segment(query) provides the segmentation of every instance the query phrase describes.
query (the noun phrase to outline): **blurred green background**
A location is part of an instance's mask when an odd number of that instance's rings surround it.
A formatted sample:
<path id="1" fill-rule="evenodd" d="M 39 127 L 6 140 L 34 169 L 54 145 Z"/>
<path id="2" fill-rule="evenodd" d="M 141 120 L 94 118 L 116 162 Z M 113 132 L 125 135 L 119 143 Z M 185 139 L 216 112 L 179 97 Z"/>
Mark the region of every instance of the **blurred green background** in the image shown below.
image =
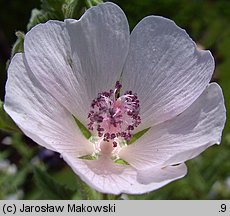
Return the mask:
<path id="1" fill-rule="evenodd" d="M 125 11 L 132 29 L 142 18 L 148 15 L 160 15 L 174 20 L 180 27 L 184 28 L 195 41 L 205 49 L 210 49 L 216 61 L 216 68 L 212 81 L 218 82 L 221 86 L 224 93 L 227 110 L 227 120 L 225 129 L 223 135 L 221 145 L 211 147 L 198 157 L 186 163 L 189 169 L 188 175 L 182 179 L 174 182 L 156 191 L 145 195 L 133 196 L 129 196 L 129 199 L 230 199 L 230 124 L 228 111 L 230 107 L 230 7 L 230 1 L 226 0 L 211 1 L 207 0 L 118 0 L 114 1 Z M 91 189 L 87 189 L 87 193 L 82 193 L 81 188 L 86 187 L 77 180 L 75 175 L 57 154 L 44 149 L 36 144 L 28 138 L 17 132 L 9 132 L 8 128 L 2 128 L 5 130 L 0 133 L 0 199 L 79 199 L 81 195 L 85 199 L 92 197 L 99 200 L 100 195 Z M 60 11 L 60 6 L 63 0 L 43 0 L 42 8 L 39 0 L 14 0 L 8 1 L 4 0 L 0 0 L 0 92 L 1 100 L 4 100 L 4 87 L 6 79 L 6 64 L 11 56 L 11 50 L 16 39 L 15 32 L 19 30 L 26 33 L 27 29 L 38 22 L 48 19 L 64 19 L 63 15 Z M 37 7 L 37 16 L 27 25 L 31 16 L 31 10 Z M 48 7 L 52 9 L 44 15 L 42 10 Z"/>

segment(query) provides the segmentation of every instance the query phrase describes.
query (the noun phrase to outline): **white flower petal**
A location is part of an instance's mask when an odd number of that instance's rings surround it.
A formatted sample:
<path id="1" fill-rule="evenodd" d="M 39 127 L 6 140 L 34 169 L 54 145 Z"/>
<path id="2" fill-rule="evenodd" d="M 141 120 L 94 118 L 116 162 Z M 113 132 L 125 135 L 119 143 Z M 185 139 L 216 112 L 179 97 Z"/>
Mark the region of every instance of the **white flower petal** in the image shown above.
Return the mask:
<path id="1" fill-rule="evenodd" d="M 31 31 L 26 34 L 25 41 L 25 53 L 26 59 L 31 69 L 35 76 L 48 91 L 52 95 L 83 123 L 87 125 L 87 117 L 92 100 L 96 97 L 99 92 L 109 90 L 114 87 L 115 81 L 119 79 L 128 50 L 129 40 L 129 30 L 128 23 L 124 14 L 119 7 L 111 3 L 105 3 L 91 9 L 87 10 L 80 20 L 73 20 L 69 19 L 64 22 L 54 21 L 50 21 L 44 24 L 40 24 L 34 27 Z"/>
<path id="2" fill-rule="evenodd" d="M 49 149 L 56 151 L 60 153 L 65 152 L 74 152 L 78 157 L 92 152 L 92 147 L 80 132 L 70 112 L 69 112 L 41 86 L 31 72 L 29 67 L 25 63 L 24 54 L 20 54 L 16 54 L 12 60 L 8 70 L 8 79 L 6 85 L 6 92 L 4 108 L 25 134 L 39 144 Z"/>
<path id="3" fill-rule="evenodd" d="M 87 99 L 87 92 L 80 82 L 82 81 L 79 76 L 80 64 L 78 70 L 73 70 L 70 43 L 70 39 L 64 22 L 56 21 L 49 21 L 44 24 L 39 24 L 33 28 L 26 34 L 24 43 L 25 57 L 32 72 L 44 88 L 73 114 L 83 123 L 85 123 L 89 101 Z"/>
<path id="4" fill-rule="evenodd" d="M 175 166 L 169 166 L 161 168 L 160 166 L 152 167 L 144 170 L 140 170 L 139 169 L 137 178 L 139 182 L 140 182 L 143 184 L 149 184 L 153 182 L 158 183 L 163 182 L 163 181 L 172 179 L 174 180 L 182 177 L 186 175 L 187 171 L 187 168 L 185 164 L 183 163 Z"/>
<path id="5" fill-rule="evenodd" d="M 92 187 L 98 191 L 103 193 L 116 194 L 126 193 L 131 194 L 140 194 L 152 191 L 157 189 L 169 183 L 170 182 L 182 177 L 186 174 L 186 168 L 184 165 L 161 168 L 162 167 L 156 167 L 146 171 L 144 170 L 138 171 L 129 166 L 114 164 L 110 159 L 102 158 L 98 160 L 94 161 L 90 161 L 77 159 L 74 155 L 67 154 L 63 154 L 64 159 L 72 168 L 76 174 L 80 176 L 81 179 L 87 183 Z M 161 177 L 158 176 L 161 175 Z"/>
<path id="6" fill-rule="evenodd" d="M 226 116 L 223 97 L 221 89 L 216 83 L 211 83 L 206 89 L 200 97 L 186 110 L 181 114 L 170 120 L 162 123 L 153 127 L 144 135 L 135 142 L 120 151 L 120 157 L 133 166 L 140 169 L 142 168 L 151 167 L 157 164 L 170 165 L 180 163 L 195 157 L 208 147 L 216 143 L 219 144 L 221 140 L 221 134 L 225 124 Z"/>
<path id="7" fill-rule="evenodd" d="M 179 114 L 192 104 L 203 91 L 210 81 L 214 68 L 214 61 L 210 51 L 198 51 L 195 44 L 183 29 L 176 26 L 174 22 L 162 17 L 150 16 L 143 19 L 135 28 L 131 34 L 130 45 L 130 49 L 124 69 L 123 74 L 123 87 L 124 91 L 131 90 L 136 93 L 140 101 L 142 123 L 138 129 L 141 130 L 165 121 Z"/>
<path id="8" fill-rule="evenodd" d="M 88 95 L 91 101 L 96 97 L 99 92 L 108 91 L 113 88 L 114 90 L 115 82 L 119 80 L 128 51 L 129 43 L 129 26 L 125 15 L 121 9 L 116 5 L 112 3 L 105 3 L 97 6 L 98 7 L 93 7 L 86 11 L 79 21 L 69 19 L 65 20 L 66 25 L 70 36 L 73 61 L 81 63 L 82 71 L 82 77 L 84 77 L 84 83 L 87 87 Z"/>

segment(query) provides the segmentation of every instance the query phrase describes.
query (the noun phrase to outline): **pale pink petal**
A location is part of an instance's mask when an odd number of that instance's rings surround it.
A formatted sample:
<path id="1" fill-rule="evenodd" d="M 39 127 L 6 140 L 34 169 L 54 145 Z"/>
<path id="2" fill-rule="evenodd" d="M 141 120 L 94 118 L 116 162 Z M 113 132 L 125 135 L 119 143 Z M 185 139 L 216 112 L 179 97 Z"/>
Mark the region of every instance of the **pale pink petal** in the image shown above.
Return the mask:
<path id="1" fill-rule="evenodd" d="M 150 16 L 143 19 L 135 28 L 131 34 L 130 44 L 130 48 L 124 69 L 122 78 L 124 91 L 131 90 L 136 93 L 140 100 L 142 124 L 137 130 L 141 130 L 152 126 L 170 119 L 174 117 L 182 112 L 193 103 L 204 90 L 210 81 L 214 68 L 214 61 L 210 51 L 198 51 L 195 44 L 185 31 L 180 28 L 172 21 L 162 17 Z"/>
<path id="2" fill-rule="evenodd" d="M 63 105 L 82 122 L 86 121 L 87 117 L 86 118 L 89 101 L 88 102 L 87 93 L 85 87 L 80 84 L 82 81 L 80 76 L 79 78 L 79 70 L 81 70 L 81 65 L 78 66 L 78 69 L 72 70 L 73 66 L 70 43 L 70 39 L 64 22 L 56 21 L 49 21 L 46 23 L 37 25 L 28 32 L 25 37 L 24 47 L 26 60 L 34 75 L 45 89 Z"/>
<path id="3" fill-rule="evenodd" d="M 134 143 L 121 150 L 120 157 L 136 168 L 141 168 L 146 169 L 146 167 L 151 167 L 157 164 L 170 165 L 180 163 L 190 159 L 198 155 L 208 147 L 214 144 L 219 144 L 221 140 L 222 131 L 224 127 L 226 116 L 223 95 L 220 87 L 215 83 L 211 83 L 206 89 L 200 97 L 186 110 L 181 114 L 170 120 L 153 127 L 144 135 Z"/>
<path id="4" fill-rule="evenodd" d="M 149 184 L 153 182 L 158 183 L 160 183 L 166 180 L 172 179 L 173 180 L 180 178 L 185 176 L 187 172 L 187 168 L 185 164 L 184 163 L 174 166 L 167 166 L 162 168 L 161 166 L 150 167 L 150 168 L 142 170 L 138 170 L 137 181 L 143 184 Z"/>
<path id="5" fill-rule="evenodd" d="M 68 19 L 64 22 L 54 21 L 50 21 L 44 24 L 40 24 L 34 27 L 31 31 L 26 34 L 25 41 L 25 53 L 26 59 L 31 69 L 35 76 L 48 91 L 52 95 L 62 104 L 83 123 L 87 125 L 87 116 L 90 108 L 90 104 L 99 92 L 109 90 L 114 87 L 115 81 L 118 80 L 128 51 L 129 39 L 129 30 L 128 23 L 124 14 L 119 7 L 111 3 L 105 3 L 87 10 L 80 20 L 74 20 Z"/>
<path id="6" fill-rule="evenodd" d="M 43 88 L 33 75 L 27 65 L 23 54 L 16 54 L 12 60 L 8 70 L 8 79 L 6 85 L 6 92 L 4 108 L 25 134 L 39 144 L 49 149 L 56 151 L 60 153 L 65 152 L 74 152 L 76 156 L 81 156 L 87 154 L 92 153 L 92 146 L 83 136 L 79 130 L 71 113 L 67 110 Z"/>
<path id="7" fill-rule="evenodd" d="M 128 22 L 124 13 L 118 6 L 110 2 L 101 4 L 96 7 L 93 7 L 86 11 L 79 21 L 69 19 L 65 21 L 70 37 L 73 62 L 79 62 L 82 68 L 81 74 L 84 79 L 84 83 L 87 87 L 87 92 L 90 100 L 96 99 L 98 93 L 112 89 L 114 90 L 115 82 L 119 80 L 128 51 L 130 34 L 129 29 Z"/>
<path id="8" fill-rule="evenodd" d="M 159 167 L 155 167 L 146 171 L 144 170 L 139 171 L 129 166 L 124 165 L 120 165 L 113 163 L 110 159 L 106 158 L 101 158 L 98 160 L 94 160 L 90 161 L 77 159 L 74 155 L 67 154 L 63 154 L 64 159 L 72 168 L 76 174 L 80 176 L 81 179 L 87 183 L 93 188 L 102 193 L 117 194 L 125 193 L 132 194 L 140 194 L 152 191 L 157 189 L 169 183 L 170 182 L 182 177 L 186 174 L 187 170 L 185 165 L 173 166 L 163 168 Z"/>

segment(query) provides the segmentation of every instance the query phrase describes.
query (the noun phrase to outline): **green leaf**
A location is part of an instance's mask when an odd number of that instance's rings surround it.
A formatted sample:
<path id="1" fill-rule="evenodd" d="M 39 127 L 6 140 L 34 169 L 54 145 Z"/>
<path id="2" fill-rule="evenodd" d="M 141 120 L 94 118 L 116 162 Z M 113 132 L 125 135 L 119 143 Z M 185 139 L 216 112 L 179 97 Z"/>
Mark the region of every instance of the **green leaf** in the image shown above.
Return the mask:
<path id="1" fill-rule="evenodd" d="M 28 24 L 27 25 L 27 29 L 28 31 L 34 26 L 42 22 L 45 22 L 48 18 L 47 16 L 46 18 L 45 12 L 37 9 L 36 8 L 32 10 L 30 19 Z"/>
<path id="2" fill-rule="evenodd" d="M 9 116 L 5 111 L 3 105 L 3 103 L 0 99 L 0 129 L 6 132 L 20 132 L 20 130 Z"/>
<path id="3" fill-rule="evenodd" d="M 62 10 L 65 18 L 72 18 L 79 19 L 84 12 L 85 12 L 86 8 L 85 0 L 67 0 L 65 4 L 63 4 Z"/>
<path id="4" fill-rule="evenodd" d="M 63 20 L 64 18 L 64 16 L 62 10 L 63 5 L 65 1 L 63 0 L 42 0 L 41 7 L 41 9 L 40 10 L 35 8 L 34 10 L 33 8 L 31 15 L 30 20 L 27 26 L 27 30 L 29 30 L 34 26 L 40 23 L 43 23 L 49 20 Z"/>
<path id="5" fill-rule="evenodd" d="M 102 194 L 98 192 L 89 186 L 84 182 L 77 176 L 77 183 L 79 187 L 80 190 L 78 191 L 81 193 L 76 193 L 73 197 L 73 199 L 79 199 L 83 200 L 81 199 L 88 200 L 96 200 L 101 199 L 101 196 Z"/>
<path id="6" fill-rule="evenodd" d="M 77 125 L 84 136 L 88 139 L 91 137 L 91 134 L 89 130 L 79 121 L 76 117 L 72 115 Z"/>
<path id="7" fill-rule="evenodd" d="M 26 179 L 28 176 L 28 175 L 31 171 L 31 166 L 28 164 L 29 165 L 25 166 L 21 169 L 20 168 L 13 180 L 11 187 L 15 189 L 16 190 L 21 187 L 24 183 Z"/>
<path id="8" fill-rule="evenodd" d="M 63 4 L 62 10 L 65 18 L 72 18 L 79 19 L 84 13 L 88 8 L 95 6 L 101 3 L 103 3 L 103 1 L 99 0 L 67 0 L 65 4 Z"/>
<path id="9" fill-rule="evenodd" d="M 128 145 L 133 143 L 147 132 L 150 128 L 147 128 L 133 135 L 130 141 L 127 142 Z"/>
<path id="10" fill-rule="evenodd" d="M 39 10 L 35 8 L 35 9 L 32 10 L 30 19 L 28 24 L 27 25 L 27 30 L 29 31 L 31 28 L 40 23 L 43 23 L 51 19 L 56 19 L 56 17 L 52 15 L 52 13 L 44 11 L 45 10 Z"/>
<path id="11" fill-rule="evenodd" d="M 99 0 L 85 0 L 87 7 L 88 8 L 95 6 L 101 3 L 103 3 L 103 1 Z"/>
<path id="12" fill-rule="evenodd" d="M 67 1 L 63 0 L 42 0 L 41 3 L 42 1 L 41 8 L 45 11 L 52 11 L 53 13 L 58 12 L 60 13 L 62 10 L 62 5 Z"/>
<path id="13" fill-rule="evenodd" d="M 73 169 L 64 168 L 53 174 L 52 176 L 54 176 L 55 180 L 64 184 L 75 192 L 71 198 L 71 199 L 78 200 L 87 199 L 91 200 L 96 199 L 96 200 L 101 199 L 101 194 L 96 191 L 89 186 L 80 179 L 72 170 Z"/>
<path id="14" fill-rule="evenodd" d="M 72 171 L 73 170 L 67 167 L 63 167 L 63 168 L 58 170 L 58 172 L 52 173 L 52 177 L 58 182 L 61 184 L 63 184 L 68 188 L 74 191 L 75 191 L 79 192 L 78 187 L 76 176 L 76 174 Z"/>
<path id="15" fill-rule="evenodd" d="M 27 30 L 29 30 L 34 26 L 40 23 L 43 23 L 49 20 L 63 20 L 67 18 L 72 18 L 79 19 L 84 13 L 88 8 L 99 4 L 103 2 L 100 0 L 42 0 L 41 3 L 41 9 L 33 9 L 32 11 L 30 20 L 27 26 Z"/>
<path id="16" fill-rule="evenodd" d="M 10 150 L 8 149 L 3 151 L 1 149 L 0 154 L 0 161 L 6 159 L 8 156 L 9 158 L 10 152 Z"/>
<path id="17" fill-rule="evenodd" d="M 74 192 L 74 191 L 59 183 L 55 180 L 45 171 L 37 167 L 34 167 L 34 175 L 37 186 L 40 188 L 44 195 L 47 199 L 69 199 L 73 196 Z"/>
<path id="18" fill-rule="evenodd" d="M 28 148 L 28 146 L 24 141 L 23 139 L 24 135 L 20 133 L 15 133 L 13 134 L 12 135 L 12 147 L 16 149 L 17 153 L 19 153 L 22 157 L 22 161 L 20 162 L 28 163 L 28 160 L 32 160 L 31 159 L 33 156 L 35 152 L 35 149 L 32 147 Z"/>

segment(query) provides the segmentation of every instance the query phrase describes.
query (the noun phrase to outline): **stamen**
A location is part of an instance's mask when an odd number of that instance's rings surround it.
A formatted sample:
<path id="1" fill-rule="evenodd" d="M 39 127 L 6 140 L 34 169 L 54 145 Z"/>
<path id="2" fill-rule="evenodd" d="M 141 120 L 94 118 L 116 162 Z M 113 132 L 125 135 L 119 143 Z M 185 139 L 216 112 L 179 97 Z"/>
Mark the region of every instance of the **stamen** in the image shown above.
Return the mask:
<path id="1" fill-rule="evenodd" d="M 88 115 L 89 120 L 88 129 L 91 130 L 96 130 L 99 138 L 100 136 L 104 141 L 108 142 L 112 141 L 114 149 L 117 146 L 117 141 L 114 140 L 120 137 L 128 141 L 132 138 L 132 131 L 141 123 L 141 119 L 139 114 L 140 110 L 140 103 L 136 94 L 133 94 L 132 91 L 127 91 L 124 95 L 120 96 L 120 92 L 122 87 L 121 83 L 118 80 L 115 85 L 115 91 L 111 90 L 108 92 L 103 92 L 98 94 L 97 98 L 93 100 L 91 105 L 91 109 Z"/>

